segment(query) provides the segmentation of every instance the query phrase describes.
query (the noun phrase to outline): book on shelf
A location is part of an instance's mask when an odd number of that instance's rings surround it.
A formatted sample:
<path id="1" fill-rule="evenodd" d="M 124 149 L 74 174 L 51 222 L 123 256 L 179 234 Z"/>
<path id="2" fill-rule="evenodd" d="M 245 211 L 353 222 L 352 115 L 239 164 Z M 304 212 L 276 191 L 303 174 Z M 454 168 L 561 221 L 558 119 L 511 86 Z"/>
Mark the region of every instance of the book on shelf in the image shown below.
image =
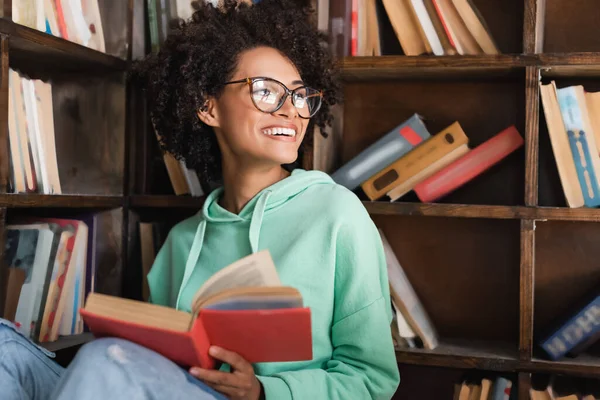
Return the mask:
<path id="1" fill-rule="evenodd" d="M 55 142 L 55 127 L 53 113 L 52 88 L 51 84 L 37 79 L 28 79 L 10 68 L 9 73 L 9 102 L 8 117 L 10 180 L 11 191 L 16 193 L 35 192 L 46 194 L 61 194 L 61 188 Z"/>
<path id="2" fill-rule="evenodd" d="M 540 81 L 540 90 L 545 117 L 553 153 L 558 171 L 560 180 L 567 205 L 572 208 L 600 206 L 600 129 L 600 92 L 587 92 L 582 84 L 558 88 L 555 80 L 545 84 Z"/>
<path id="3" fill-rule="evenodd" d="M 385 198 L 393 202 L 413 191 L 423 203 L 436 201 L 474 180 L 524 145 L 524 140 L 514 125 L 509 126 L 474 148 L 469 147 L 469 138 L 462 128 L 458 120 L 431 136 L 420 116 L 416 114 L 392 131 L 388 133 L 332 173 L 332 179 L 354 191 L 358 184 L 367 198 L 373 201 Z M 402 133 L 405 128 L 409 132 L 410 136 Z M 417 127 L 422 134 L 416 136 Z M 417 140 L 408 140 L 412 137 Z M 395 145 L 389 145 L 393 141 Z"/>
<path id="4" fill-rule="evenodd" d="M 59 37 L 101 52 L 105 52 L 105 40 L 101 15 L 98 0 L 79 0 L 75 1 L 63 0 L 36 0 L 24 1 L 12 1 L 12 20 L 16 23 Z"/>
<path id="5" fill-rule="evenodd" d="M 10 289 L 5 295 L 4 317 L 15 324 L 23 334 L 36 342 L 49 342 L 57 340 L 61 336 L 67 336 L 83 333 L 85 328 L 78 310 L 84 303 L 86 296 L 96 288 L 95 274 L 98 268 L 103 268 L 108 264 L 116 264 L 107 250 L 108 244 L 98 235 L 109 236 L 114 228 L 114 211 L 104 211 L 82 215 L 76 218 L 40 218 L 31 216 L 16 218 L 6 225 L 5 262 L 8 267 L 6 273 L 10 282 Z"/>
<path id="6" fill-rule="evenodd" d="M 468 149 L 468 138 L 457 121 L 450 126 L 434 135 L 395 161 L 367 179 L 361 185 L 362 189 L 370 200 L 377 200 L 396 187 L 396 198 L 400 197 L 411 189 L 413 185 L 411 183 L 421 181 L 424 177 L 423 172 L 430 165 L 441 159 L 449 162 L 459 154 L 464 154 Z"/>
<path id="7" fill-rule="evenodd" d="M 268 249 L 245 257 L 229 265 L 209 278 L 197 291 L 193 299 L 190 312 L 181 311 L 169 307 L 95 293 L 91 293 L 80 313 L 94 335 L 100 337 L 105 335 L 124 338 L 156 351 L 180 365 L 215 368 L 217 362 L 207 353 L 211 345 L 221 346 L 237 353 L 250 362 L 275 362 L 309 360 L 312 356 L 311 309 L 304 306 L 301 295 L 294 287 L 282 286 Z"/>
<path id="8" fill-rule="evenodd" d="M 406 342 L 407 347 L 423 347 L 427 349 L 434 349 L 439 345 L 438 335 L 426 311 L 403 269 L 391 246 L 382 230 L 378 229 L 382 242 L 386 261 L 391 298 L 399 335 L 404 340 L 396 340 L 400 343 Z M 392 334 L 396 330 L 392 325 Z"/>
<path id="9" fill-rule="evenodd" d="M 423 122 L 422 117 L 417 114 L 413 114 L 410 118 L 403 122 L 380 138 L 334 172 L 331 176 L 335 182 L 351 190 L 353 190 L 360 186 L 364 181 L 394 161 L 399 157 L 405 154 L 424 141 L 430 138 L 431 135 Z"/>
<path id="10" fill-rule="evenodd" d="M 512 390 L 512 380 L 502 376 L 493 376 L 490 374 L 478 374 L 472 375 L 468 374 L 459 382 L 454 385 L 454 394 L 453 398 L 459 400 L 507 400 L 512 399 L 516 392 Z"/>
<path id="11" fill-rule="evenodd" d="M 571 358 L 576 357 L 582 353 L 600 339 L 600 294 L 594 290 L 585 295 L 568 307 L 567 311 L 561 315 L 556 317 L 545 329 L 545 332 L 541 335 L 538 343 L 548 357 L 554 361 L 562 359 L 566 356 Z"/>
<path id="12" fill-rule="evenodd" d="M 319 0 L 319 10 L 327 7 L 330 18 L 329 27 L 322 21 L 319 28 L 330 33 L 330 42 L 333 54 L 337 57 L 354 56 L 371 56 L 386 55 L 390 54 L 383 46 L 382 38 L 386 33 L 384 26 L 390 25 L 394 35 L 404 55 L 413 56 L 421 55 L 490 54 L 500 53 L 497 45 L 483 16 L 471 0 L 384 0 L 380 2 L 375 0 L 360 0 L 330 1 Z"/>

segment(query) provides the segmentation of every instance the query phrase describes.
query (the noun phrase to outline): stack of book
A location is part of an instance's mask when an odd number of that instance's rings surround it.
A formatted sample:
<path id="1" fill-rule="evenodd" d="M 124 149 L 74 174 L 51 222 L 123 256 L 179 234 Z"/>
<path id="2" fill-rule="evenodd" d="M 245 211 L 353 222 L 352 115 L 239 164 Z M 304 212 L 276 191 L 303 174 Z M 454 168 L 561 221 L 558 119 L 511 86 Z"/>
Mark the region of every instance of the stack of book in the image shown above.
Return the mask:
<path id="1" fill-rule="evenodd" d="M 465 379 L 460 383 L 455 384 L 454 391 L 454 399 L 459 400 L 507 400 L 511 398 L 511 393 L 516 392 L 512 390 L 513 382 L 505 377 L 498 376 L 496 377 L 484 377 L 480 378 L 470 377 Z"/>
<path id="2" fill-rule="evenodd" d="M 572 208 L 583 207 L 596 207 L 600 205 L 600 134 L 600 92 L 590 93 L 581 85 L 558 88 L 554 80 L 547 84 L 540 83 L 540 88 L 543 108 L 551 144 L 567 205 Z"/>
<path id="3" fill-rule="evenodd" d="M 55 142 L 55 126 L 54 122 L 52 88 L 51 84 L 40 80 L 28 79 L 10 68 L 9 73 L 9 128 L 10 160 L 11 173 L 10 180 L 13 192 L 37 192 L 47 194 L 60 194 L 61 190 Z"/>
<path id="4" fill-rule="evenodd" d="M 382 55 L 381 43 L 382 29 L 382 19 L 388 18 L 404 54 L 409 56 L 424 55 L 439 55 L 496 54 L 501 53 L 491 35 L 484 19 L 471 0 L 382 0 L 382 7 L 377 0 L 352 0 L 350 56 L 375 56 Z M 335 16 L 335 9 L 331 12 Z"/>
<path id="5" fill-rule="evenodd" d="M 85 220 L 54 218 L 29 218 L 21 220 L 18 224 L 7 224 L 5 258 L 8 268 L 8 290 L 4 313 L 5 318 L 14 322 L 26 336 L 40 342 L 56 341 L 59 336 L 83 333 L 83 322 L 78 312 L 87 293 L 94 290 L 94 278 L 95 265 L 93 253 L 94 245 L 94 218 L 91 216 Z"/>
<path id="6" fill-rule="evenodd" d="M 102 21 L 98 0 L 17 0 L 12 2 L 12 21 L 79 44 L 101 52 L 105 52 L 105 41 Z"/>
<path id="7" fill-rule="evenodd" d="M 332 178 L 338 183 L 353 191 L 360 186 L 370 200 L 376 200 L 386 196 L 393 202 L 413 190 L 422 202 L 433 202 L 445 196 L 483 173 L 523 145 L 523 139 L 513 124 L 473 149 L 469 148 L 469 139 L 457 121 L 434 135 L 430 134 L 419 115 L 415 114 L 378 140 L 332 174 Z"/>

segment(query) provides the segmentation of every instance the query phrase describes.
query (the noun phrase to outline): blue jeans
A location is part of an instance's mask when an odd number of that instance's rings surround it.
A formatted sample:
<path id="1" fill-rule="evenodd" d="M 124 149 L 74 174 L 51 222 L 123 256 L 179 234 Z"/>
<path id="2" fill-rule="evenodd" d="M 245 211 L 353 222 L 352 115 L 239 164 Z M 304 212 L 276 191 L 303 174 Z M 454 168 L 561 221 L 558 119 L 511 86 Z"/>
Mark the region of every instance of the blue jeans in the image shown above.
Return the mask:
<path id="1" fill-rule="evenodd" d="M 35 344 L 18 332 L 10 322 L 0 319 L 0 398 L 4 400 L 74 400 L 111 399 L 143 400 L 166 399 L 204 400 L 227 399 L 192 376 L 185 370 L 159 354 L 131 342 L 115 338 L 96 339 L 81 348 L 66 370 L 51 359 L 54 354 Z"/>

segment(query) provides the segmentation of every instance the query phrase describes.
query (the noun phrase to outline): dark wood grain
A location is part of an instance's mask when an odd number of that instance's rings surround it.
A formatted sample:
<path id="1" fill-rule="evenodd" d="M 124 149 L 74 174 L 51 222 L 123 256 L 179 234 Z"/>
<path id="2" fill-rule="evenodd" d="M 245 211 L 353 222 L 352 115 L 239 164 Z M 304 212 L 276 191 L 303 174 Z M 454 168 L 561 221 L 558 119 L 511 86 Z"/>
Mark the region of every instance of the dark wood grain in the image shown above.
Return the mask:
<path id="1" fill-rule="evenodd" d="M 441 337 L 488 341 L 499 341 L 511 343 L 517 350 L 519 338 L 519 221 L 430 217 L 373 215 L 374 222 L 383 231 L 400 263 Z"/>
<path id="2" fill-rule="evenodd" d="M 600 51 L 600 37 L 597 33 L 597 21 L 600 17 L 600 9 L 596 0 L 547 0 L 546 3 L 544 38 L 544 52 L 573 52 Z"/>
<path id="3" fill-rule="evenodd" d="M 535 260 L 535 221 L 529 220 L 521 220 L 521 237 L 520 254 L 521 258 L 520 267 L 520 328 L 519 351 L 519 358 L 522 360 L 530 360 L 533 353 L 533 322 L 534 318 L 533 314 L 534 300 L 534 276 L 535 272 L 534 268 Z"/>
<path id="4" fill-rule="evenodd" d="M 536 358 L 533 359 L 529 362 L 520 362 L 520 369 L 533 372 L 540 372 L 558 374 L 566 374 L 585 377 L 600 378 L 600 358 L 584 354 L 574 359 L 569 359 L 551 362 L 547 360 Z"/>
<path id="5" fill-rule="evenodd" d="M 364 80 L 384 80 L 398 78 L 449 77 L 466 77 L 475 75 L 489 77 L 509 75 L 528 65 L 536 64 L 536 58 L 523 55 L 508 55 L 504 54 L 494 55 L 481 54 L 481 55 L 447 56 L 395 56 L 373 57 L 347 57 L 343 59 L 340 65 L 343 79 L 347 81 Z"/>
<path id="6" fill-rule="evenodd" d="M 375 82 L 353 82 L 345 85 L 344 133 L 339 150 L 342 162 L 346 162 L 415 113 L 422 115 L 429 132 L 434 135 L 457 120 L 469 139 L 469 147 L 474 148 L 511 125 L 515 125 L 518 131 L 523 135 L 525 124 L 525 73 L 521 77 L 495 81 L 480 81 L 467 78 L 456 81 L 439 80 L 434 83 L 422 80 Z M 524 201 L 524 149 L 520 148 L 485 173 L 440 200 L 439 203 L 483 204 L 492 205 L 522 205 Z"/>
<path id="7" fill-rule="evenodd" d="M 8 79 L 9 69 L 9 47 L 8 38 L 4 35 L 0 35 L 0 55 L 1 59 L 0 64 L 0 193 L 6 193 L 8 188 L 10 159 L 9 152 L 8 125 L 8 91 L 9 83 Z"/>
<path id="8" fill-rule="evenodd" d="M 123 191 L 124 179 L 125 145 L 126 88 L 122 74 L 118 73 L 113 76 L 101 78 L 73 79 L 56 81 L 52 83 L 56 150 L 62 193 L 69 194 L 121 195 Z"/>
<path id="9" fill-rule="evenodd" d="M 538 199 L 538 163 L 539 121 L 539 94 L 540 90 L 539 86 L 538 71 L 537 67 L 526 67 L 526 81 L 525 106 L 526 106 L 525 117 L 525 205 L 529 206 L 533 206 L 537 205 Z"/>
<path id="10" fill-rule="evenodd" d="M 53 36 L 37 30 L 17 24 L 5 18 L 0 18 L 0 33 L 10 36 L 11 58 L 11 66 L 16 68 L 31 76 L 45 76 L 45 69 L 51 69 L 64 72 L 116 71 L 125 70 L 128 64 L 126 60 L 88 48 L 67 40 Z M 107 27 L 105 33 L 111 29 Z"/>
<path id="11" fill-rule="evenodd" d="M 518 400 L 530 400 L 530 394 L 529 392 L 531 388 L 531 375 L 528 373 L 520 372 L 517 378 L 518 382 L 517 383 L 517 388 L 512 390 L 518 390 Z"/>
<path id="12" fill-rule="evenodd" d="M 518 364 L 516 347 L 509 343 L 497 342 L 485 342 L 468 340 L 451 340 L 442 339 L 439 346 L 432 350 L 418 349 L 398 349 L 396 352 L 396 358 L 399 363 L 440 367 L 458 368 L 465 369 L 480 369 L 498 371 L 512 371 L 516 369 Z"/>
<path id="13" fill-rule="evenodd" d="M 532 53 L 540 53 L 543 49 L 543 37 L 545 10 L 545 6 L 546 0 L 524 0 L 525 9 L 524 12 L 523 40 L 523 52 L 527 54 Z"/>
<path id="14" fill-rule="evenodd" d="M 532 218 L 536 215 L 536 209 L 534 208 L 519 206 L 501 206 L 479 205 L 453 204 L 425 203 L 406 203 L 375 201 L 363 201 L 364 206 L 371 215 L 395 215 L 418 216 L 445 217 L 475 218 L 496 219 L 509 219 Z"/>
<path id="15" fill-rule="evenodd" d="M 121 196 L 104 196 L 82 195 L 47 195 L 31 193 L 27 194 L 0 194 L 0 207 L 29 208 L 97 208 L 101 208 L 120 207 L 123 203 L 125 199 Z"/>

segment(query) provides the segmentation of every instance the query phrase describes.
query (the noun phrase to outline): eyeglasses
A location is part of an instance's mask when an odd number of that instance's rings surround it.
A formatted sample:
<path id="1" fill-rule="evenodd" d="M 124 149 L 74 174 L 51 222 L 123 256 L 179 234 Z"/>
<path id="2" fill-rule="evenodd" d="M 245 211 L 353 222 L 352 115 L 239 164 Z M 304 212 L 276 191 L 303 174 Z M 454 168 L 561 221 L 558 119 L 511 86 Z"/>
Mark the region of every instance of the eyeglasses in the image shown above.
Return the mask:
<path id="1" fill-rule="evenodd" d="M 250 77 L 244 79 L 226 82 L 224 85 L 241 83 L 247 84 L 250 90 L 250 96 L 255 107 L 262 112 L 269 113 L 273 113 L 277 111 L 282 107 L 289 96 L 291 96 L 292 103 L 298 111 L 298 114 L 301 118 L 308 119 L 314 116 L 320 108 L 322 103 L 322 91 L 318 91 L 306 86 L 302 86 L 292 90 L 288 89 L 284 84 L 274 79 L 265 77 Z"/>

